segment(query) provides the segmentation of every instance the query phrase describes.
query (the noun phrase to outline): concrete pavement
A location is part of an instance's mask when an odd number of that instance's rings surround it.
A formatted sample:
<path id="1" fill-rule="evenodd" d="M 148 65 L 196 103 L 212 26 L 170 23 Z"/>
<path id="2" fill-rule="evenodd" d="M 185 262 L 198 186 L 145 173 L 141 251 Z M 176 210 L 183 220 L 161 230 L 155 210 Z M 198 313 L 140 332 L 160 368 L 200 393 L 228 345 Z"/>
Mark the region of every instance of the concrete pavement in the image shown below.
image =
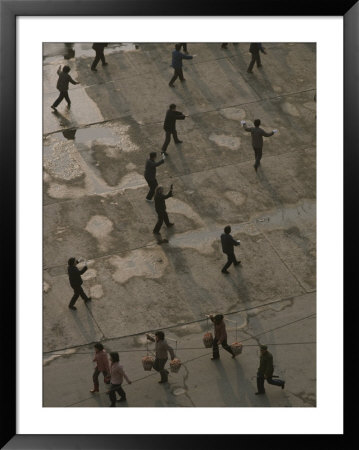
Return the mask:
<path id="1" fill-rule="evenodd" d="M 250 58 L 247 44 L 229 45 L 226 51 L 217 44 L 189 44 L 189 51 L 198 57 L 184 62 L 185 83 L 176 82 L 174 90 L 169 87 L 172 44 L 139 44 L 137 49 L 134 44 L 110 44 L 105 53 L 109 65 L 91 73 L 90 67 L 94 54 L 90 44 L 74 44 L 75 58 L 65 59 L 65 45 L 44 44 L 44 136 L 43 140 L 44 186 L 44 406 L 105 406 L 108 400 L 105 395 L 91 396 L 92 344 L 100 339 L 109 350 L 118 349 L 128 373 L 136 382 L 124 388 L 128 393 L 128 406 L 314 406 L 316 401 L 315 371 L 316 248 L 316 106 L 314 101 L 316 56 L 315 46 L 310 44 L 266 43 L 267 54 L 262 57 L 263 68 L 246 73 Z M 162 235 L 168 237 L 169 244 L 158 245 L 152 233 L 156 218 L 153 205 L 144 201 L 148 188 L 143 176 L 144 165 L 150 151 L 160 151 L 164 139 L 163 118 L 170 102 L 189 117 L 177 124 L 178 135 L 184 144 L 176 146 L 171 142 L 165 164 L 157 169 L 157 180 L 167 188 L 174 183 L 174 197 L 167 201 L 168 214 L 175 225 L 171 230 L 162 229 Z M 169 386 L 156 385 L 158 376 L 143 371 L 141 361 L 144 350 L 143 332 L 171 326 L 166 333 L 181 345 L 179 356 L 185 363 L 178 374 L 171 374 Z M 210 312 L 232 313 L 226 318 L 239 321 L 241 339 L 247 339 L 243 353 L 233 360 L 225 353 L 219 362 L 212 362 L 201 341 L 206 322 L 184 327 L 177 324 L 201 320 Z M 268 343 L 276 365 L 287 382 L 285 391 L 268 385 L 266 398 L 254 396 L 258 342 Z M 89 269 L 84 275 L 84 289 L 92 295 L 92 302 L 87 308 L 79 298 L 76 313 L 66 308 L 72 293 L 65 270 L 69 256 L 84 257 L 89 261 Z M 256 174 L 250 135 L 239 125 L 242 118 L 250 124 L 259 117 L 266 132 L 276 127 L 280 132 L 264 141 L 262 165 Z M 226 224 L 231 224 L 234 237 L 242 241 L 235 251 L 242 263 L 225 276 L 219 272 L 226 259 L 220 249 L 219 237 Z M 59 64 L 70 64 L 71 76 L 82 84 L 70 87 L 71 109 L 63 102 L 53 114 L 50 107 L 56 97 L 56 71 Z M 284 325 L 263 338 L 255 337 L 262 332 Z"/>

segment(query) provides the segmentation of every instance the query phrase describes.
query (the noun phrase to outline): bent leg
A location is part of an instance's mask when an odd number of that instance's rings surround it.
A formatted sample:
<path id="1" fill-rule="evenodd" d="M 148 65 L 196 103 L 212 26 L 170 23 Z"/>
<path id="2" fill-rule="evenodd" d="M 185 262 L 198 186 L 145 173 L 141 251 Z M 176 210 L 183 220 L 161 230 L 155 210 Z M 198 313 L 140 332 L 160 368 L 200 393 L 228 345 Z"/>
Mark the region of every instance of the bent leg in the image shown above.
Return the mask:
<path id="1" fill-rule="evenodd" d="M 52 106 L 56 107 L 60 104 L 64 97 L 64 91 L 60 91 L 60 93 L 58 97 L 55 102 L 54 102 Z"/>
<path id="2" fill-rule="evenodd" d="M 162 147 L 162 152 L 166 152 L 168 146 L 170 142 L 171 137 L 171 133 L 170 131 L 166 131 L 166 134 L 164 143 Z"/>

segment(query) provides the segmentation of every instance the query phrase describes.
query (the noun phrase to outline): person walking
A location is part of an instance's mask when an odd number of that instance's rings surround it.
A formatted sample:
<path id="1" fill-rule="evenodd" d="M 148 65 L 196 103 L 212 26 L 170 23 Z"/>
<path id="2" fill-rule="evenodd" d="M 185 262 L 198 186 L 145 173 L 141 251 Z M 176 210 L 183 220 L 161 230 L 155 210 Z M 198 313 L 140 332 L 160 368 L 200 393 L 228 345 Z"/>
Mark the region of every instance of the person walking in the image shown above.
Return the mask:
<path id="1" fill-rule="evenodd" d="M 168 215 L 166 211 L 166 205 L 165 200 L 173 196 L 173 187 L 172 183 L 169 191 L 165 196 L 163 193 L 163 187 L 159 185 L 160 186 L 156 186 L 154 199 L 155 205 L 155 209 L 158 216 L 158 220 L 153 230 L 153 234 L 160 234 L 159 232 L 164 221 L 168 229 L 175 224 L 169 221 Z"/>
<path id="2" fill-rule="evenodd" d="M 57 111 L 57 107 L 65 97 L 67 104 L 69 110 L 71 106 L 71 101 L 68 94 L 69 83 L 76 85 L 80 83 L 72 79 L 72 78 L 69 74 L 70 70 L 71 70 L 69 66 L 65 65 L 61 71 L 61 64 L 57 71 L 59 77 L 57 83 L 57 88 L 60 92 L 59 96 L 56 100 L 50 107 L 55 111 Z"/>
<path id="3" fill-rule="evenodd" d="M 168 382 L 168 376 L 169 372 L 165 369 L 165 365 L 168 359 L 168 351 L 172 361 L 175 357 L 173 348 L 169 345 L 165 339 L 165 334 L 161 331 L 157 331 L 155 334 L 155 338 L 148 334 L 146 334 L 148 340 L 155 342 L 155 359 L 153 367 L 156 371 L 160 373 L 161 377 L 159 383 L 164 383 Z"/>
<path id="4" fill-rule="evenodd" d="M 123 379 L 125 379 L 128 384 L 133 384 L 132 383 L 125 372 L 122 365 L 118 362 L 120 361 L 119 354 L 118 352 L 110 352 L 110 359 L 111 363 L 110 368 L 110 387 L 107 393 L 109 396 L 111 402 L 110 406 L 115 408 L 116 402 L 116 391 L 120 396 L 119 402 L 127 401 L 126 394 L 122 387 Z"/>
<path id="5" fill-rule="evenodd" d="M 182 44 L 175 44 L 175 49 L 172 53 L 172 62 L 171 66 L 174 70 L 174 74 L 169 83 L 169 86 L 173 88 L 175 87 L 173 83 L 179 77 L 181 82 L 182 82 L 186 81 L 183 75 L 182 65 L 183 66 L 182 60 L 185 59 L 192 59 L 194 55 L 187 55 L 180 52 L 180 51 Z"/>
<path id="6" fill-rule="evenodd" d="M 263 67 L 262 66 L 261 62 L 260 53 L 258 52 L 262 52 L 263 54 L 267 54 L 264 48 L 261 43 L 251 43 L 250 46 L 249 51 L 252 55 L 252 58 L 250 62 L 249 66 L 247 70 L 248 73 L 253 73 L 252 69 L 253 69 L 255 63 L 257 64 L 257 68 Z"/>
<path id="7" fill-rule="evenodd" d="M 156 162 L 157 153 L 152 151 L 149 155 L 149 159 L 146 162 L 144 176 L 147 182 L 150 189 L 146 197 L 147 202 L 152 202 L 152 200 L 155 190 L 158 185 L 156 178 L 156 168 L 165 162 L 165 156 L 166 155 L 162 154 L 162 159 L 158 162 Z"/>
<path id="8" fill-rule="evenodd" d="M 92 393 L 99 392 L 99 380 L 98 378 L 100 373 L 103 373 L 104 381 L 107 385 L 110 381 L 110 368 L 109 364 L 108 355 L 106 351 L 101 343 L 97 343 L 94 345 L 95 353 L 94 357 L 93 362 L 96 362 L 96 366 L 93 375 L 93 381 L 94 385 L 90 392 Z"/>
<path id="9" fill-rule="evenodd" d="M 87 265 L 85 265 L 83 269 L 79 270 L 76 266 L 79 262 L 73 257 L 68 260 L 68 271 L 69 281 L 71 286 L 74 291 L 74 294 L 70 302 L 68 307 L 72 310 L 78 309 L 74 306 L 79 296 L 87 303 L 87 302 L 91 301 L 91 297 L 87 297 L 85 293 L 82 288 L 83 281 L 81 275 L 87 271 Z"/>
<path id="10" fill-rule="evenodd" d="M 212 314 L 208 316 L 214 324 L 214 331 L 215 335 L 213 341 L 213 355 L 211 360 L 215 360 L 220 359 L 219 350 L 219 344 L 221 344 L 223 348 L 231 354 L 233 359 L 235 356 L 231 348 L 227 343 L 227 336 L 226 327 L 224 321 L 224 317 L 221 313 L 214 316 Z"/>
<path id="11" fill-rule="evenodd" d="M 176 105 L 172 103 L 167 111 L 165 118 L 163 127 L 165 131 L 165 139 L 164 143 L 162 147 L 161 154 L 169 155 L 166 152 L 166 151 L 171 139 L 171 135 L 172 135 L 175 143 L 178 144 L 182 143 L 184 141 L 179 140 L 176 129 L 176 120 L 184 120 L 186 116 L 183 113 L 176 110 Z"/>
<path id="12" fill-rule="evenodd" d="M 251 133 L 252 141 L 252 146 L 254 150 L 255 156 L 255 161 L 254 168 L 256 172 L 259 166 L 262 156 L 263 141 L 263 137 L 269 137 L 276 133 L 278 130 L 274 129 L 269 133 L 265 132 L 262 128 L 259 127 L 261 123 L 260 119 L 254 119 L 254 127 L 247 127 L 246 122 L 242 119 L 241 123 L 246 131 Z"/>
<path id="13" fill-rule="evenodd" d="M 257 392 L 254 394 L 258 395 L 265 394 L 264 383 L 265 378 L 268 383 L 273 385 L 280 386 L 283 390 L 285 386 L 285 381 L 280 379 L 272 379 L 274 370 L 273 361 L 273 356 L 268 350 L 266 345 L 260 345 L 260 365 L 257 372 Z"/>
<path id="14" fill-rule="evenodd" d="M 108 43 L 93 43 L 92 48 L 94 51 L 95 49 L 96 54 L 95 58 L 91 66 L 91 70 L 93 71 L 97 71 L 96 67 L 99 61 L 101 60 L 102 64 L 102 66 L 107 66 L 108 64 L 105 60 L 104 52 L 104 48 L 108 46 Z"/>
<path id="15" fill-rule="evenodd" d="M 235 240 L 231 235 L 231 228 L 229 225 L 224 228 L 224 232 L 221 236 L 221 241 L 222 249 L 223 253 L 227 255 L 227 263 L 223 267 L 221 271 L 222 273 L 229 274 L 228 269 L 232 263 L 236 266 L 242 262 L 237 260 L 234 253 L 234 246 L 240 245 L 240 241 Z"/>

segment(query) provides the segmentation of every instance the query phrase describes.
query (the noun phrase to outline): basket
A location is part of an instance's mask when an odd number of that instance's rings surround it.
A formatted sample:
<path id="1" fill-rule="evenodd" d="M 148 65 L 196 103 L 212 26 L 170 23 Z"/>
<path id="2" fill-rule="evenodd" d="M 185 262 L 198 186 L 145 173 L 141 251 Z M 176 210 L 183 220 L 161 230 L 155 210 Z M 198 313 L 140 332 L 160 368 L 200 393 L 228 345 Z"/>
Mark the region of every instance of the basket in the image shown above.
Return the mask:
<path id="1" fill-rule="evenodd" d="M 151 371 L 152 368 L 154 363 L 154 358 L 151 356 L 146 356 L 142 358 L 142 364 L 145 371 Z"/>
<path id="2" fill-rule="evenodd" d="M 242 352 L 243 346 L 241 343 L 235 342 L 231 344 L 231 348 L 235 356 L 236 355 L 243 353 Z"/>
<path id="3" fill-rule="evenodd" d="M 213 337 L 212 333 L 208 332 L 204 334 L 203 339 L 204 346 L 207 348 L 211 348 L 213 344 Z"/>
<path id="4" fill-rule="evenodd" d="M 170 368 L 171 372 L 176 373 L 180 370 L 181 365 L 181 361 L 177 358 L 174 358 L 170 363 Z"/>

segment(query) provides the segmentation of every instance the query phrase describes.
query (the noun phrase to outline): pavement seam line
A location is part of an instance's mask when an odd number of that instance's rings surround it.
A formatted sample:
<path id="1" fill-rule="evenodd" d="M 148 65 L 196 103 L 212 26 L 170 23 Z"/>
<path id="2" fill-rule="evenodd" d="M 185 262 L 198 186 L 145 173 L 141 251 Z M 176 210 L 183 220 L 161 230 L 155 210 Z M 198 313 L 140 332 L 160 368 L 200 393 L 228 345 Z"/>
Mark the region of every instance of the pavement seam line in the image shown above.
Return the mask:
<path id="1" fill-rule="evenodd" d="M 114 337 L 110 337 L 105 340 L 107 341 L 111 341 L 113 340 L 134 337 L 155 331 L 160 330 L 167 330 L 178 327 L 190 325 L 197 323 L 208 321 L 207 317 L 203 319 L 196 319 L 196 320 L 184 323 L 172 325 L 167 326 L 160 329 L 153 329 L 141 332 L 134 333 L 132 334 Z M 306 295 L 308 295 L 305 293 L 301 295 L 296 297 L 290 297 L 273 301 L 268 303 L 247 308 L 222 314 L 225 316 L 242 313 L 250 310 L 262 308 L 268 306 L 285 301 L 298 299 Z M 83 344 L 75 346 L 62 348 L 63 349 L 56 349 L 51 351 L 43 352 L 43 355 L 53 353 L 57 351 L 64 351 L 76 348 L 87 347 L 92 343 L 86 343 L 88 344 Z"/>
<path id="2" fill-rule="evenodd" d="M 185 177 L 196 175 L 204 172 L 213 171 L 231 166 L 235 167 L 238 166 L 247 164 L 252 162 L 254 158 L 251 158 L 234 164 L 230 163 L 207 168 L 203 170 L 194 171 L 186 174 L 180 174 L 163 178 L 165 180 L 178 178 L 181 179 Z M 271 159 L 279 156 L 283 156 L 292 155 L 309 149 L 307 144 L 303 144 L 303 146 L 298 148 L 289 150 L 286 152 L 274 155 L 268 155 L 265 157 Z M 116 188 L 116 187 L 107 192 L 101 193 L 93 193 L 85 194 L 81 197 L 99 196 L 120 192 L 124 192 L 133 188 Z M 64 203 L 78 200 L 78 198 L 68 198 L 68 199 L 57 201 L 44 205 L 44 208 L 50 206 L 54 204 L 62 204 Z M 142 187 L 142 185 L 135 185 L 135 189 Z M 148 187 L 144 186 L 146 188 Z"/>
<path id="3" fill-rule="evenodd" d="M 286 93 L 277 96 L 265 98 L 261 98 L 248 102 L 227 106 L 224 108 L 216 108 L 211 110 L 195 112 L 191 114 L 188 114 L 188 118 L 194 116 L 201 114 L 206 114 L 214 112 L 217 112 L 228 109 L 241 107 L 261 102 L 264 102 L 277 99 L 282 97 L 286 97 L 316 90 L 316 88 L 310 88 L 295 92 L 290 93 Z M 47 137 L 47 136 L 59 133 L 63 131 L 69 130 L 74 128 L 78 129 L 82 129 L 96 125 L 106 123 L 113 121 L 118 121 L 130 115 L 127 112 L 126 115 L 124 115 L 113 118 L 87 124 L 81 124 L 77 127 L 64 128 L 46 133 L 43 133 L 43 136 Z M 162 124 L 162 121 L 155 121 L 157 122 L 140 123 L 136 122 L 140 127 L 145 126 L 157 124 Z"/>
<path id="4" fill-rule="evenodd" d="M 271 247 L 277 255 L 279 259 L 280 259 L 282 263 L 287 269 L 297 282 L 303 291 L 303 293 L 308 293 L 307 290 L 301 281 L 291 269 L 284 259 L 284 258 L 274 246 L 271 241 L 266 234 L 265 231 L 260 232 L 256 223 L 255 224 L 255 225 L 260 233 L 261 233 L 270 245 Z"/>

